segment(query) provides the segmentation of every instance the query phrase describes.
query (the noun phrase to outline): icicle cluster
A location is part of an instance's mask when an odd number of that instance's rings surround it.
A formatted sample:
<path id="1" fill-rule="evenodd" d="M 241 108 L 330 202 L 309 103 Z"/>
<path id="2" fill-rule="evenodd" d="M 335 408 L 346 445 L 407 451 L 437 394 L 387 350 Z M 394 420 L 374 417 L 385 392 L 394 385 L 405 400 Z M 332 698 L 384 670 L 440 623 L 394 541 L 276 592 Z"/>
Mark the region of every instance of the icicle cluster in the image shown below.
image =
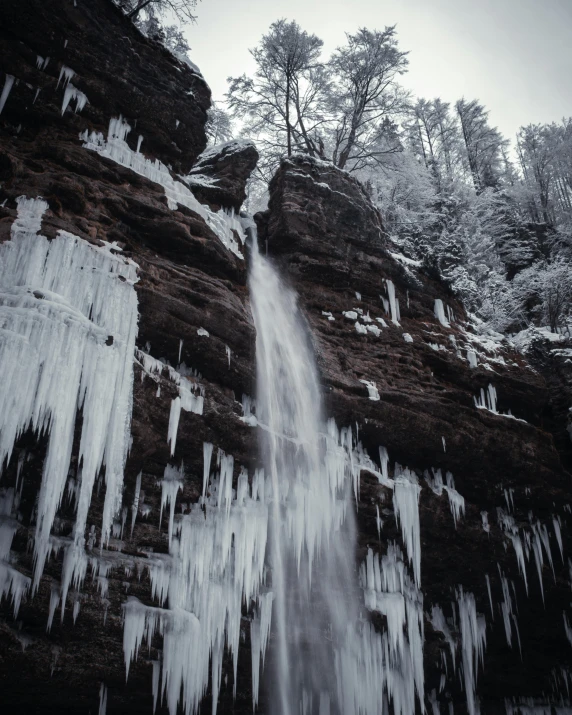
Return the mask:
<path id="1" fill-rule="evenodd" d="M 132 598 L 125 603 L 124 649 L 127 672 L 142 643 L 151 641 L 155 632 L 163 635 L 163 660 L 153 679 L 155 702 L 158 697 L 160 680 L 162 680 L 161 693 L 172 715 L 176 715 L 179 703 L 188 715 L 196 712 L 211 680 L 213 709 L 215 714 L 221 680 L 223 651 L 226 644 L 233 657 L 235 690 L 242 604 L 259 606 L 254 622 L 253 675 L 253 697 L 257 702 L 260 656 L 264 657 L 270 627 L 272 594 L 262 589 L 267 532 L 268 512 L 265 495 L 266 483 L 262 472 L 256 472 L 250 488 L 246 471 L 241 470 L 235 493 L 232 487 L 234 459 L 218 451 L 218 472 L 210 480 L 209 494 L 192 506 L 190 513 L 175 518 L 170 545 L 170 561 L 150 572 L 155 594 L 161 604 L 168 600 L 168 608 L 149 607 Z M 182 471 L 168 467 L 162 482 L 162 504 L 170 503 L 172 513 L 175 497 L 181 483 Z M 205 471 L 211 462 L 212 445 L 205 445 Z"/>
<path id="2" fill-rule="evenodd" d="M 84 549 L 88 510 L 95 480 L 104 466 L 106 489 L 101 536 L 102 544 L 107 541 L 121 503 L 124 467 L 130 436 L 133 372 L 133 354 L 137 328 L 136 265 L 107 246 L 97 247 L 65 231 L 60 231 L 52 241 L 39 234 L 43 214 L 49 208 L 44 200 L 19 197 L 18 216 L 12 227 L 11 240 L 0 245 L 0 366 L 4 388 L 0 394 L 0 467 L 9 460 L 16 440 L 27 429 L 48 435 L 48 445 L 38 500 L 34 547 L 35 569 L 34 584 L 37 588 L 47 556 L 60 547 L 51 535 L 52 526 L 66 486 L 78 409 L 83 412 L 78 461 L 82 465 L 75 488 L 77 511 L 73 534 L 66 540 L 62 584 L 62 609 L 70 583 L 78 584 L 84 578 L 87 562 Z M 11 574 L 11 587 L 14 599 L 22 580 Z"/>

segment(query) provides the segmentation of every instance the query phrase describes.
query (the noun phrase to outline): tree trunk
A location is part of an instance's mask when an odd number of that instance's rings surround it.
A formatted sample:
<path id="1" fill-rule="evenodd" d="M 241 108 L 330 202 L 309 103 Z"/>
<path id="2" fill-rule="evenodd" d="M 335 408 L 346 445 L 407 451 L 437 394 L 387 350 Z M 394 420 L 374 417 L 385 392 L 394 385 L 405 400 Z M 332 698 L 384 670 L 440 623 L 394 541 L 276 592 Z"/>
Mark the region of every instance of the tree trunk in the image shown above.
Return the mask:
<path id="1" fill-rule="evenodd" d="M 127 17 L 131 19 L 135 19 L 139 12 L 143 9 L 148 5 L 155 1 L 156 0 L 144 0 L 138 4 L 130 13 L 128 13 Z"/>
<path id="2" fill-rule="evenodd" d="M 292 152 L 291 134 L 290 113 L 290 76 L 289 71 L 287 71 L 286 82 L 286 100 L 285 115 L 286 119 L 287 139 L 287 156 L 291 156 Z"/>

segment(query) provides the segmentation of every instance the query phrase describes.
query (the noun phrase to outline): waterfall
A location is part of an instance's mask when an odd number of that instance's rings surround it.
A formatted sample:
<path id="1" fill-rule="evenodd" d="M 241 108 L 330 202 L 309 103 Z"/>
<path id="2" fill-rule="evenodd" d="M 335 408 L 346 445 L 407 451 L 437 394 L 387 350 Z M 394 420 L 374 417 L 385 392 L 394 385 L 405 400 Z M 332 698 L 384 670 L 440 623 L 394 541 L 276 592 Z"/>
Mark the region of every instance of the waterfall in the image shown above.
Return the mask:
<path id="1" fill-rule="evenodd" d="M 313 349 L 294 292 L 284 283 L 270 261 L 259 253 L 255 228 L 251 225 L 250 295 L 256 332 L 257 391 L 256 407 L 260 445 L 267 480 L 269 519 L 269 586 L 273 592 L 273 646 L 272 711 L 280 715 L 381 715 L 391 701 L 396 715 L 412 715 L 416 708 L 416 694 L 423 708 L 423 607 L 417 579 L 410 578 L 400 547 L 392 543 L 382 560 L 370 552 L 358 575 L 356 565 L 357 534 L 352 490 L 357 495 L 361 468 L 375 469 L 360 444 L 353 446 L 351 429 L 338 430 L 333 420 L 326 421 L 322 412 L 320 384 Z M 413 507 L 402 513 L 404 534 L 418 522 L 417 505 L 419 488 L 408 470 L 402 471 L 397 481 L 415 497 Z M 387 620 L 387 631 L 379 634 L 370 623 L 366 611 L 379 611 Z M 393 489 L 394 481 L 385 479 L 385 485 Z"/>
<path id="2" fill-rule="evenodd" d="M 278 690 L 275 706 L 281 715 L 311 712 L 328 713 L 337 700 L 335 678 L 335 645 L 344 639 L 347 622 L 357 620 L 358 595 L 355 568 L 355 528 L 353 511 L 347 508 L 351 481 L 344 478 L 346 456 L 334 430 L 327 432 L 322 415 L 320 386 L 312 348 L 292 290 L 285 286 L 271 263 L 260 255 L 255 237 L 252 243 L 250 283 L 252 309 L 256 328 L 257 384 L 257 412 L 264 465 L 272 492 L 269 513 L 270 560 L 272 587 L 275 596 L 273 617 L 276 635 L 276 686 Z"/>

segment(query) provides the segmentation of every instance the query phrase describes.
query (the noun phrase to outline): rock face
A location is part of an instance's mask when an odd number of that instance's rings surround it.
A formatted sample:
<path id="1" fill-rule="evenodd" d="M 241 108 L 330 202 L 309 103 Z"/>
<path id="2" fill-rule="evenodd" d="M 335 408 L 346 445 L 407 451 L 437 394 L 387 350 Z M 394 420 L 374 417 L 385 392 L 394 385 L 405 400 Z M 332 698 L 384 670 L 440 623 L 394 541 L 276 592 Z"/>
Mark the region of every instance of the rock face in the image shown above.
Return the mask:
<path id="1" fill-rule="evenodd" d="M 384 445 L 392 461 L 416 470 L 422 485 L 420 507 L 424 611 L 439 604 L 448 617 L 459 586 L 475 594 L 478 611 L 487 617 L 487 647 L 478 686 L 483 711 L 504 711 L 504 698 L 542 698 L 544 694 L 562 695 L 561 684 L 553 685 L 559 666 L 569 667 L 571 655 L 561 619 L 569 599 L 569 576 L 561 558 L 552 518 L 567 522 L 570 496 L 570 476 L 561 463 L 569 464 L 569 442 L 565 406 L 572 404 L 565 348 L 561 357 L 539 347 L 545 363 L 538 359 L 535 368 L 507 345 L 503 347 L 469 328 L 464 310 L 442 286 L 426 277 L 384 237 L 382 224 L 357 181 L 324 163 L 300 156 L 284 162 L 271 183 L 269 211 L 257 216 L 261 246 L 265 245 L 298 293 L 307 319 L 323 380 L 327 414 L 343 425 L 359 425 L 359 436 L 371 456 Z M 526 533 L 537 520 L 549 529 L 555 577 L 546 561 L 542 569 L 545 609 L 533 560 L 528 562 L 528 594 L 518 570 L 515 552 L 499 522 L 499 509 L 510 514 Z M 362 559 L 367 545 L 379 551 L 375 506 L 382 511 L 381 554 L 398 535 L 387 490 L 363 472 L 358 517 Z M 449 700 L 463 709 L 464 696 L 451 674 L 440 688 L 442 635 L 426 623 L 425 661 L 426 693 L 436 690 L 442 713 Z M 430 468 L 452 473 L 456 489 L 465 499 L 465 515 L 454 528 L 448 499 L 434 494 L 422 476 Z M 499 570 L 515 583 L 521 648 L 508 648 L 499 603 L 502 599 Z M 474 406 L 482 388 L 486 394 L 489 384 L 496 388 L 498 414 Z M 400 308 L 399 326 L 391 321 L 388 284 L 391 280 Z M 455 317 L 443 325 L 435 315 L 435 300 L 443 300 Z M 492 621 L 485 575 L 490 579 L 495 613 Z M 380 400 L 370 400 L 365 382 L 375 385 Z M 568 531 L 563 527 L 564 559 L 570 546 Z M 478 367 L 469 366 L 468 351 L 477 356 Z M 487 512 L 490 532 L 483 530 L 482 512 Z"/>
<path id="2" fill-rule="evenodd" d="M 141 650 L 125 679 L 123 607 L 129 595 L 155 606 L 145 562 L 169 554 L 168 519 L 160 520 L 162 480 L 167 465 L 184 468 L 184 484 L 176 499 L 176 513 L 187 513 L 202 493 L 204 442 L 235 458 L 234 486 L 242 465 L 252 474 L 258 463 L 255 431 L 242 419 L 241 397 L 255 391 L 254 333 L 248 297 L 246 261 L 226 248 L 203 211 L 167 199 L 163 186 L 84 145 L 79 133 L 106 132 L 111 119 L 122 115 L 132 128 L 126 140 L 133 153 L 142 135 L 141 153 L 171 166 L 175 173 L 208 176 L 212 187 L 192 185 L 194 193 L 213 208 L 240 208 L 246 180 L 257 159 L 252 146 L 207 154 L 193 167 L 206 144 L 204 128 L 210 93 L 201 77 L 157 45 L 143 38 L 107 0 L 0 2 L 2 70 L 16 79 L 0 116 L 0 242 L 10 241 L 18 196 L 42 197 L 49 203 L 39 232 L 52 240 L 63 229 L 98 247 L 112 242 L 139 265 L 138 299 L 139 327 L 134 366 L 132 444 L 125 468 L 122 512 L 110 545 L 90 547 L 90 568 L 108 558 L 110 570 L 73 587 L 62 619 L 51 601 L 62 579 L 62 552 L 51 556 L 36 594 L 25 597 L 15 618 L 9 596 L 0 602 L 0 706 L 3 713 L 83 713 L 99 711 L 101 683 L 107 688 L 107 713 L 152 713 L 152 673 L 161 656 L 161 638 Z M 572 657 L 562 616 L 569 608 L 570 441 L 566 429 L 567 409 L 572 402 L 568 357 L 538 345 L 529 362 L 507 345 L 474 330 L 460 304 L 387 241 L 381 219 L 360 185 L 346 173 L 302 156 L 284 162 L 271 185 L 269 210 L 258 216 L 259 238 L 299 295 L 323 380 L 325 412 L 341 426 L 358 426 L 360 441 L 376 461 L 380 445 L 388 450 L 390 464 L 408 465 L 419 477 L 426 688 L 446 713 L 448 705 L 465 712 L 467 699 L 458 673 L 441 665 L 450 647 L 430 622 L 431 607 L 440 605 L 448 618 L 460 587 L 474 595 L 478 612 L 487 618 L 487 643 L 477 689 L 483 712 L 505 712 L 505 698 L 565 698 Z M 31 575 L 35 508 L 47 443 L 29 430 L 20 436 L 0 482 L 0 495 L 23 480 L 10 561 L 23 575 Z M 358 564 L 369 547 L 383 554 L 391 541 L 402 541 L 388 491 L 365 470 L 360 481 Z M 219 713 L 252 713 L 248 614 L 241 622 L 237 699 L 233 698 L 233 661 L 223 658 Z M 173 402 L 179 394 L 176 375 L 186 377 L 205 395 L 203 413 L 182 410 L 174 455 L 167 441 Z M 455 526 L 446 492 L 435 494 L 423 475 L 433 469 L 451 473 L 466 509 Z M 63 543 L 71 534 L 75 510 L 71 497 L 65 496 L 53 532 Z M 513 647 L 508 647 L 500 571 L 507 577 L 515 616 L 508 616 Z M 88 522 L 99 533 L 105 487 L 93 493 Z M 77 99 L 61 114 L 69 84 L 85 94 L 89 102 L 76 114 Z M 516 532 L 524 543 L 528 594 L 515 555 Z M 451 618 L 450 629 L 460 663 L 463 643 L 461 624 Z M 78 419 L 70 476 L 77 474 L 80 423 Z M 258 712 L 271 712 L 266 694 L 262 693 Z M 486 401 L 490 384 L 496 389 L 497 405 Z M 557 524 L 561 526 L 564 557 L 559 550 Z M 475 407 L 483 389 L 485 409 Z M 157 712 L 169 712 L 159 697 Z M 489 531 L 483 529 L 483 512 L 487 512 Z M 384 522 L 378 535 L 377 508 Z M 486 576 L 491 586 L 493 620 Z M 375 626 L 387 627 L 381 615 Z"/>
<path id="3" fill-rule="evenodd" d="M 253 143 L 249 141 L 235 140 L 208 149 L 199 156 L 191 171 L 185 180 L 199 200 L 210 205 L 221 206 L 238 212 L 246 197 L 246 182 L 256 166 L 259 155 Z"/>

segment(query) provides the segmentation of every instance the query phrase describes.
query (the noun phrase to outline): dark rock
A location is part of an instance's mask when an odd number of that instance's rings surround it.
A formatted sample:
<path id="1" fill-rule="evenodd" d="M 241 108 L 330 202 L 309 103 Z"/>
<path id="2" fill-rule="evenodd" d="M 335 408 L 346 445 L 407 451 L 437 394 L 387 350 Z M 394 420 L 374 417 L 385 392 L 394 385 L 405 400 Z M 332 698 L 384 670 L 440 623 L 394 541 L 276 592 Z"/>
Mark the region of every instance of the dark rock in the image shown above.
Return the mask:
<path id="1" fill-rule="evenodd" d="M 233 209 L 238 212 L 246 197 L 246 182 L 256 166 L 259 156 L 255 146 L 252 142 L 236 140 L 207 149 L 200 157 L 185 180 L 199 200 L 212 206 Z"/>
<path id="2" fill-rule="evenodd" d="M 19 139 L 24 142 L 34 141 L 52 148 L 59 137 L 73 129 L 77 134 L 86 129 L 107 133 L 110 118 L 122 115 L 133 129 L 127 139 L 132 148 L 136 147 L 138 134 L 144 137 L 143 150 L 181 173 L 188 171 L 207 143 L 204 126 L 210 102 L 210 91 L 202 76 L 157 43 L 144 37 L 109 0 L 96 0 L 76 3 L 59 0 L 17 0 L 0 0 L 0 64 L 2 70 L 16 79 L 1 116 L 5 132 L 15 132 L 20 124 Z M 88 103 L 80 113 L 73 114 L 74 101 L 62 117 L 65 80 L 59 81 L 62 66 L 73 69 L 72 84 L 87 95 Z M 41 70 L 38 66 L 40 57 L 50 59 Z M 7 164 L 2 160 L 0 172 L 10 171 Z"/>
<path id="3" fill-rule="evenodd" d="M 545 613 L 532 561 L 529 565 L 529 597 L 520 578 L 512 545 L 507 547 L 495 518 L 497 507 L 509 511 L 506 494 L 513 489 L 516 523 L 523 525 L 536 518 L 548 523 L 570 500 L 570 477 L 562 463 L 571 464 L 567 414 L 572 398 L 569 366 L 561 358 L 558 370 L 544 348 L 534 368 L 508 344 L 496 351 L 482 348 L 481 366 L 470 369 L 465 350 L 486 337 L 474 335 L 463 309 L 440 283 L 422 274 L 384 237 L 381 222 L 363 190 L 352 177 L 320 162 L 302 156 L 284 161 L 272 182 L 269 210 L 257 216 L 261 240 L 298 293 L 311 334 L 323 380 L 327 414 L 335 417 L 338 425 L 359 425 L 359 436 L 371 456 L 383 444 L 392 460 L 415 470 L 423 486 L 420 502 L 424 607 L 446 603 L 447 615 L 459 584 L 475 594 L 478 611 L 487 615 L 487 648 L 478 690 L 486 712 L 504 711 L 504 698 L 558 696 L 551 683 L 559 667 L 572 667 L 571 651 L 562 630 L 562 609 L 568 598 L 568 579 L 555 538 L 551 537 L 556 577 L 544 569 L 545 600 L 553 605 Z M 517 584 L 521 652 L 507 649 L 500 612 L 492 623 L 485 574 L 489 574 L 494 594 L 500 594 L 497 565 Z M 358 528 L 363 557 L 366 545 L 378 550 L 375 504 L 387 499 L 377 481 L 362 474 Z M 433 495 L 421 478 L 432 467 L 451 472 L 466 503 L 466 516 L 452 529 L 447 498 Z M 357 308 L 374 319 L 381 316 L 388 323 L 379 336 L 357 334 L 353 320 L 344 319 L 343 313 Z M 432 655 L 440 636 L 429 627 L 426 631 L 425 656 L 426 691 L 439 687 L 440 669 Z M 512 412 L 520 421 L 475 408 L 474 397 L 491 382 L 497 389 L 499 413 Z M 400 327 L 392 325 L 382 303 L 387 279 L 393 281 L 401 309 Z M 434 316 L 434 299 L 441 298 L 455 312 L 450 327 L 443 327 Z M 389 520 L 384 520 L 381 544 L 401 537 Z M 371 401 L 361 379 L 376 383 L 381 400 Z M 455 708 L 464 707 L 464 693 L 448 692 Z M 492 527 L 488 535 L 481 526 L 481 512 L 487 510 Z M 565 534 L 565 552 L 572 548 L 570 534 Z M 414 342 L 405 342 L 403 333 L 409 334 Z"/>

